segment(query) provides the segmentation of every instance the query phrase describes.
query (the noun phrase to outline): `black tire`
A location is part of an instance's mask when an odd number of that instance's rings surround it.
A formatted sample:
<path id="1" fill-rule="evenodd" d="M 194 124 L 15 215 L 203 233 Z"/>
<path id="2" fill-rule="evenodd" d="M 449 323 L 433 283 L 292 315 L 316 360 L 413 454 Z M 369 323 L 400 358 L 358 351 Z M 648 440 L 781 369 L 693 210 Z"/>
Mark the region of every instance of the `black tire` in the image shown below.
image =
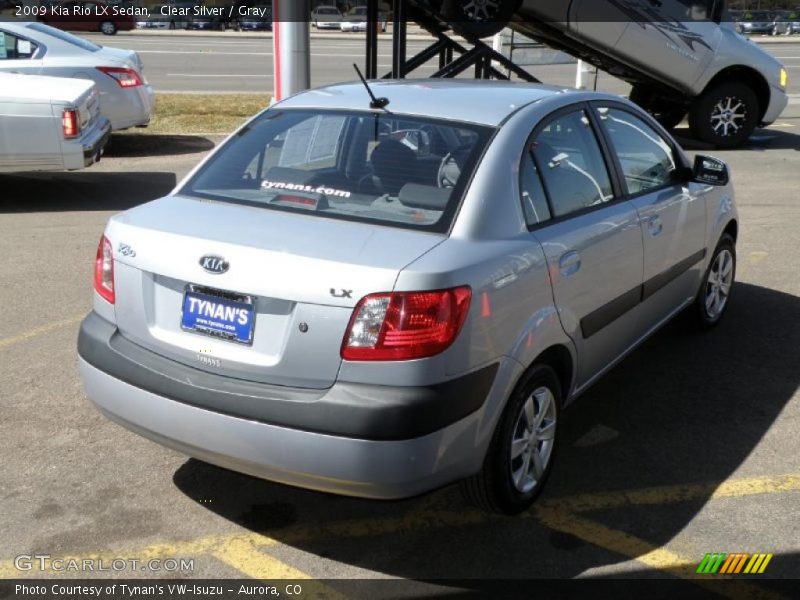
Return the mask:
<path id="1" fill-rule="evenodd" d="M 499 6 L 488 15 L 475 15 L 471 12 L 471 8 L 474 4 L 473 0 L 444 0 L 441 9 L 441 15 L 454 31 L 468 39 L 482 38 L 494 35 L 502 30 L 512 18 L 522 0 L 496 0 Z"/>
<path id="2" fill-rule="evenodd" d="M 712 144 L 718 148 L 732 148 L 740 145 L 747 140 L 758 124 L 760 116 L 760 108 L 758 98 L 753 89 L 745 83 L 731 81 L 718 84 L 702 93 L 693 103 L 689 112 L 689 123 L 692 133 L 697 139 Z M 741 118 L 736 120 L 736 129 L 729 125 L 726 132 L 724 123 L 720 123 L 719 118 L 724 117 L 728 107 L 735 108 L 734 114 L 742 114 Z M 717 130 L 713 127 L 717 123 Z"/>
<path id="3" fill-rule="evenodd" d="M 736 262 L 736 254 L 735 243 L 732 237 L 726 233 L 721 238 L 712 256 L 695 299 L 693 311 L 696 323 L 701 329 L 707 329 L 716 326 L 725 315 L 730 304 L 731 292 L 735 286 Z M 707 302 L 708 296 L 713 287 L 713 283 L 709 279 L 721 255 L 727 252 L 732 260 L 729 285 L 724 304 L 719 311 L 710 311 Z"/>
<path id="4" fill-rule="evenodd" d="M 537 364 L 528 370 L 509 399 L 496 427 L 481 472 L 461 482 L 461 490 L 467 500 L 485 511 L 509 515 L 517 514 L 530 507 L 544 486 L 551 470 L 557 446 L 557 425 L 562 394 L 559 380 L 554 370 L 547 365 Z M 543 472 L 534 483 L 532 488 L 526 491 L 520 491 L 513 481 L 512 472 L 516 460 L 511 458 L 511 441 L 519 431 L 519 427 L 522 410 L 529 399 L 534 398 L 533 393 L 542 389 L 549 389 L 552 395 L 552 415 L 553 436 L 549 443 L 547 459 Z M 539 448 L 543 449 L 543 441 L 538 441 Z M 539 410 L 542 404 L 535 405 Z"/>
<path id="5" fill-rule="evenodd" d="M 649 89 L 645 87 L 637 85 L 632 88 L 629 97 L 630 100 L 638 105 L 653 116 L 665 129 L 671 130 L 678 126 L 686 116 L 687 112 L 687 107 L 683 104 L 660 98 Z"/>

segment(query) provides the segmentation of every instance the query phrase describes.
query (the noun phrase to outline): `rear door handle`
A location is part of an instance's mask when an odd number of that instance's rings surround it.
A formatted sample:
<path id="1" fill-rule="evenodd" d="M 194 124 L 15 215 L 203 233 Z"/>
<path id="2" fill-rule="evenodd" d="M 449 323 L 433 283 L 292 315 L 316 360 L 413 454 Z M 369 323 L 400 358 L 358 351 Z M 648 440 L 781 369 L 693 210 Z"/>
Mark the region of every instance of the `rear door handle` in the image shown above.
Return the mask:
<path id="1" fill-rule="evenodd" d="M 653 236 L 657 236 L 661 234 L 663 230 L 663 221 L 659 215 L 653 215 L 648 221 L 647 225 L 649 234 Z"/>
<path id="2" fill-rule="evenodd" d="M 560 272 L 562 276 L 569 277 L 573 275 L 579 271 L 581 266 L 581 259 L 579 253 L 575 251 L 571 251 L 561 256 L 559 263 Z"/>

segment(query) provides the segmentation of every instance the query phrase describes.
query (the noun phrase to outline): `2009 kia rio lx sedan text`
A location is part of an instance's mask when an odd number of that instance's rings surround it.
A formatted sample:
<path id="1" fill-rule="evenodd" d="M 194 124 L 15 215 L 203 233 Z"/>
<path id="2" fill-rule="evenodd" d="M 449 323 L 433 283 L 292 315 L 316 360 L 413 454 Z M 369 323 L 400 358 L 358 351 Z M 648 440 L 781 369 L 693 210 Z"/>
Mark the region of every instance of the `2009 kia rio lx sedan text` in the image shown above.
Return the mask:
<path id="1" fill-rule="evenodd" d="M 500 82 L 411 80 L 371 84 L 380 100 L 372 103 L 362 83 L 336 85 L 299 94 L 262 112 L 227 140 L 169 196 L 111 218 L 96 256 L 94 309 L 82 324 L 79 339 L 80 369 L 87 395 L 106 416 L 152 440 L 224 467 L 287 484 L 369 498 L 406 498 L 461 479 L 468 494 L 487 509 L 514 514 L 530 505 L 549 473 L 556 445 L 560 410 L 676 313 L 688 308 L 702 327 L 716 324 L 726 310 L 734 278 L 737 214 L 725 164 L 704 156 L 691 163 L 665 130 L 629 101 L 604 94 Z"/>

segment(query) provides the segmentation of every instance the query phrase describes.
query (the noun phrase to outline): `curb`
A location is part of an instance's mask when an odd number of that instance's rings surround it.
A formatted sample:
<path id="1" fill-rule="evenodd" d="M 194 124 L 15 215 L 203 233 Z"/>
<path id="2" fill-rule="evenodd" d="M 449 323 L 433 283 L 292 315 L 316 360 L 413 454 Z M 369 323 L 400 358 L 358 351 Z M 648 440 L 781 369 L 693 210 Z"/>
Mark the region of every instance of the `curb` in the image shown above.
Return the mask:
<path id="1" fill-rule="evenodd" d="M 273 32 L 240 32 L 229 30 L 224 32 L 216 31 L 161 30 L 135 29 L 131 31 L 121 31 L 116 34 L 117 37 L 140 36 L 188 38 L 197 37 L 225 37 L 233 39 L 273 39 Z M 335 40 L 356 40 L 366 43 L 366 35 L 362 33 L 321 32 L 311 31 L 310 38 L 316 40 L 324 39 Z M 427 41 L 435 39 L 428 34 L 416 33 L 408 33 L 408 41 Z M 391 31 L 379 34 L 379 40 L 392 41 Z"/>

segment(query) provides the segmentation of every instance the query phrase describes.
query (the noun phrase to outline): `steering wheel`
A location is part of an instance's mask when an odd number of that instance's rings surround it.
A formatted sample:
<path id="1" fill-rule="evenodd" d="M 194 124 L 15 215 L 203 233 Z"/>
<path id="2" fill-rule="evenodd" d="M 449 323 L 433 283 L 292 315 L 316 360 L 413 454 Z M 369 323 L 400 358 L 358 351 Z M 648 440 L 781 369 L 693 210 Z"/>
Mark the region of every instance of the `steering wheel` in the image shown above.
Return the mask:
<path id="1" fill-rule="evenodd" d="M 461 174 L 461 170 L 473 146 L 472 144 L 462 144 L 446 155 L 440 164 L 437 175 L 437 183 L 439 188 L 454 188 Z"/>

